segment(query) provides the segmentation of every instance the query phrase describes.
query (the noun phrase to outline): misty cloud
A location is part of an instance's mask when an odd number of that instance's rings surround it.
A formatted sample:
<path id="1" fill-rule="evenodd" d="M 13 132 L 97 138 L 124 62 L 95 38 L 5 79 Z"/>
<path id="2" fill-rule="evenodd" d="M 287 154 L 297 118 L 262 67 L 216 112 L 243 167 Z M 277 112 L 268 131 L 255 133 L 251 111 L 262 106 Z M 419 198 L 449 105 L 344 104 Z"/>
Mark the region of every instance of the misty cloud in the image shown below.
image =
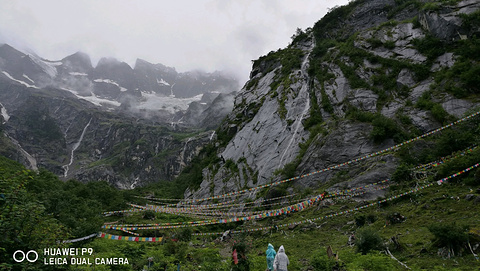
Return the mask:
<path id="1" fill-rule="evenodd" d="M 218 0 L 172 1 L 150 0 L 137 1 L 131 0 L 87 0 L 83 1 L 27 0 L 0 0 L 0 43 L 8 43 L 18 48 L 29 48 L 38 54 L 52 60 L 56 60 L 79 51 L 87 53 L 91 57 L 94 67 L 102 57 L 114 57 L 133 66 L 137 58 L 144 59 L 152 63 L 161 63 L 167 66 L 176 67 L 179 72 L 196 69 L 201 69 L 210 72 L 217 70 L 226 70 L 235 73 L 242 83 L 248 78 L 252 60 L 273 50 L 287 46 L 297 27 L 304 29 L 311 26 L 327 12 L 327 8 L 348 3 L 348 0 L 339 0 L 324 2 L 314 0 L 292 1 L 246 0 L 238 1 Z"/>

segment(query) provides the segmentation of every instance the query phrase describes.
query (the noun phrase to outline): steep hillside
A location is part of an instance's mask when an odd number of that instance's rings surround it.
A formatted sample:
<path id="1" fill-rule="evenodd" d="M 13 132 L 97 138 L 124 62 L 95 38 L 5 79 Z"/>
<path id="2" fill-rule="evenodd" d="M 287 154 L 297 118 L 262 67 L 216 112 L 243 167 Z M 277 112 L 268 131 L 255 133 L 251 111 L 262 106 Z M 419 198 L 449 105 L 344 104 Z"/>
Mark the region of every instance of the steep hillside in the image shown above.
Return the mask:
<path id="1" fill-rule="evenodd" d="M 218 122 L 217 114 L 227 112 L 222 105 L 234 99 L 234 109 L 214 132 L 160 126 L 155 122 L 103 110 L 60 89 L 51 88 L 35 89 L 24 81 L 1 86 L 2 103 L 20 105 L 15 108 L 1 105 L 3 120 L 2 153 L 16 153 L 32 166 L 54 165 L 55 174 L 73 176 L 83 181 L 99 176 L 129 190 L 118 191 L 104 182 L 80 183 L 74 180 L 63 181 L 44 170 L 30 171 L 0 156 L 0 234 L 0 269 L 63 270 L 265 270 L 267 245 L 284 246 L 289 259 L 288 270 L 478 270 L 480 249 L 480 68 L 480 1 L 356 0 L 346 6 L 334 8 L 311 28 L 297 31 L 288 47 L 268 54 L 254 61 L 250 79 L 236 96 L 223 94 L 192 103 L 184 117 L 212 129 Z M 77 257 L 93 262 L 100 258 L 125 258 L 129 264 L 109 265 L 67 263 L 61 266 L 44 265 L 45 260 L 56 259 L 44 253 L 45 247 L 91 248 L 94 253 Z M 39 261 L 18 263 L 11 256 L 18 249 L 39 251 Z M 141 186 L 136 182 L 163 176 L 168 172 L 177 177 L 171 182 L 157 182 Z M 80 55 L 71 60 L 84 63 Z"/>
<path id="2" fill-rule="evenodd" d="M 203 178 L 197 180 L 197 185 L 186 191 L 185 197 L 204 198 L 260 185 L 316 171 L 374 153 L 437 128 L 478 110 L 480 103 L 479 76 L 480 44 L 477 36 L 480 32 L 479 1 L 445 1 L 441 2 L 374 0 L 363 1 L 353 1 L 349 5 L 333 9 L 312 28 L 297 31 L 288 47 L 268 54 L 254 61 L 250 78 L 235 99 L 235 108 L 217 132 L 218 159 L 203 169 Z M 315 188 L 325 184 L 348 187 L 365 185 L 390 178 L 404 160 L 391 152 L 367 160 L 349 164 L 327 172 L 304 177 L 285 186 L 273 188 L 268 193 L 291 192 L 296 189 Z M 419 152 L 435 146 L 434 140 L 425 139 L 412 145 L 410 151 Z M 469 142 L 458 143 L 452 150 L 459 150 L 476 141 L 471 137 Z M 384 195 L 385 191 L 375 191 L 363 197 L 366 199 Z M 432 153 L 431 158 L 439 158 L 440 153 Z"/>
<path id="3" fill-rule="evenodd" d="M 0 103 L 1 115 L 0 154 L 22 163 L 31 169 L 46 168 L 65 180 L 73 178 L 85 182 L 96 180 L 105 180 L 119 188 L 126 189 L 161 180 L 172 181 L 199 152 L 205 144 L 211 141 L 212 135 L 222 119 L 231 111 L 237 83 L 235 79 L 221 72 L 208 73 L 195 71 L 184 73 L 177 73 L 174 68 L 139 60 L 133 69 L 126 63 L 110 58 L 101 59 L 94 68 L 88 55 L 81 53 L 74 54 L 57 61 L 48 61 L 36 55 L 23 53 L 4 43 L 0 48 Z"/>

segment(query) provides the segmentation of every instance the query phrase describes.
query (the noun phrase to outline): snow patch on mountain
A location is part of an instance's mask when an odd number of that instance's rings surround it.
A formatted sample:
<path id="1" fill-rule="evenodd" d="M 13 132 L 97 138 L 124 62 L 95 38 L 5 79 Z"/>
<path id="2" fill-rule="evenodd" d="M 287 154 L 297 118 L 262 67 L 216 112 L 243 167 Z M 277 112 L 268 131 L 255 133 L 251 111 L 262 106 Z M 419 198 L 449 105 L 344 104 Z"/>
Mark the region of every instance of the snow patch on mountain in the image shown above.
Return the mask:
<path id="1" fill-rule="evenodd" d="M 36 82 L 27 76 L 28 75 L 23 74 L 22 76 L 28 80 L 33 83 L 34 83 Z"/>
<path id="2" fill-rule="evenodd" d="M 179 111 L 183 111 L 188 109 L 189 104 L 194 101 L 200 101 L 204 95 L 202 94 L 189 98 L 177 98 L 169 96 L 159 96 L 159 95 L 142 92 L 142 100 L 139 105 L 138 109 L 155 110 L 165 110 L 173 114 Z"/>
<path id="3" fill-rule="evenodd" d="M 123 87 L 122 87 L 116 82 L 110 79 L 94 79 L 93 81 L 98 83 L 103 82 L 101 83 L 106 83 L 115 85 L 121 89 L 119 90 L 123 92 L 127 91 L 127 89 Z"/>
<path id="4" fill-rule="evenodd" d="M 88 74 L 79 72 L 69 72 L 70 75 L 77 76 L 88 76 Z"/>
<path id="5" fill-rule="evenodd" d="M 3 123 L 5 123 L 9 120 L 10 116 L 8 114 L 6 109 L 2 103 L 0 103 L 0 107 L 1 106 L 0 112 L 3 117 L 4 121 Z"/>
<path id="6" fill-rule="evenodd" d="M 162 77 L 159 81 L 157 77 L 157 83 L 161 85 L 171 86 L 170 85 L 168 82 L 166 82 Z"/>
<path id="7" fill-rule="evenodd" d="M 7 72 L 6 71 L 2 71 L 2 73 L 10 79 L 19 83 L 26 86 L 27 87 L 39 89 L 40 88 L 34 85 L 31 85 L 23 81 L 16 79 Z"/>
<path id="8" fill-rule="evenodd" d="M 48 62 L 34 55 L 29 54 L 28 57 L 39 66 L 43 69 L 42 70 L 46 73 L 52 78 L 56 77 L 57 73 L 56 65 L 57 67 L 63 63 L 59 61 L 52 62 Z"/>
<path id="9" fill-rule="evenodd" d="M 82 99 L 87 101 L 97 106 L 108 105 L 119 106 L 121 105 L 119 102 L 106 99 L 100 98 L 93 93 L 91 93 L 91 96 L 83 96 L 79 95 L 77 91 L 70 89 L 64 88 L 60 88 L 62 89 L 70 92 L 75 95 L 78 99 Z"/>

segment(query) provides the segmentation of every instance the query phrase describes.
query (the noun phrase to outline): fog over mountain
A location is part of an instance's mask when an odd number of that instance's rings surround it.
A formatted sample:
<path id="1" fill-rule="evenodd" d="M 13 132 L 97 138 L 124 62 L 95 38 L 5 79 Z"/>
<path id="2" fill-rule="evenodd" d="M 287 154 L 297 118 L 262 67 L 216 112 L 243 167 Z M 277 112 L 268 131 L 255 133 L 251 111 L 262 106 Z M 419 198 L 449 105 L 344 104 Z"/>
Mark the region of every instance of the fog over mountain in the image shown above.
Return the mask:
<path id="1" fill-rule="evenodd" d="M 212 140 L 213 131 L 233 108 L 234 96 L 240 87 L 238 80 L 227 73 L 219 71 L 208 73 L 200 71 L 177 72 L 175 68 L 138 59 L 133 67 L 114 58 L 102 58 L 95 67 L 87 54 L 78 52 L 55 61 L 47 60 L 35 54 L 23 52 L 7 44 L 0 44 L 0 104 L 2 124 L 0 129 L 3 133 L 0 139 L 0 154 L 23 163 L 31 169 L 46 168 L 65 179 L 75 178 L 81 181 L 100 179 L 106 180 L 120 188 L 132 188 L 158 179 L 171 180 L 188 164 L 206 142 Z"/>
<path id="2" fill-rule="evenodd" d="M 221 70 L 233 73 L 242 83 L 246 81 L 251 67 L 251 60 L 278 48 L 288 45 L 291 36 L 297 27 L 304 29 L 311 26 L 333 6 L 347 4 L 348 0 L 323 1 L 305 0 L 300 4 L 292 1 L 234 1 L 212 0 L 186 1 L 160 1 L 146 0 L 139 4 L 131 0 L 83 1 L 18 1 L 0 0 L 0 43 L 7 43 L 19 49 L 29 49 L 48 59 L 60 59 L 81 50 L 90 55 L 94 67 L 104 57 L 113 57 L 134 67 L 138 58 L 175 67 L 181 72 L 198 69 L 210 72 Z"/>

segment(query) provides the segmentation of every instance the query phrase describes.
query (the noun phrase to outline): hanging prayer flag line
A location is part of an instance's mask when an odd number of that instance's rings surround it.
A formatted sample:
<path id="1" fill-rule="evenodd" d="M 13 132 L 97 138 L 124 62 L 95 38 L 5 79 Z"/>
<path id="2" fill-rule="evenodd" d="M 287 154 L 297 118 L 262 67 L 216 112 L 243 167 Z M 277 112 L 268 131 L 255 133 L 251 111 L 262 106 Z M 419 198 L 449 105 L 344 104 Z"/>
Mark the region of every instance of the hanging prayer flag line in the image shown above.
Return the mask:
<path id="1" fill-rule="evenodd" d="M 132 232 L 122 228 L 118 229 L 122 231 L 123 231 L 123 232 L 131 234 L 136 236 L 140 236 L 139 235 L 138 233 Z"/>
<path id="2" fill-rule="evenodd" d="M 423 138 L 434 134 L 448 128 L 458 124 L 467 120 L 480 114 L 480 110 L 468 116 L 451 123 L 439 128 L 428 132 L 424 134 L 411 139 L 393 146 L 377 152 L 366 155 L 362 157 L 351 160 L 344 163 L 335 165 L 324 169 L 312 172 L 302 175 L 283 180 L 268 184 L 246 189 L 206 198 L 198 199 L 185 199 L 185 201 L 190 202 L 199 202 L 203 201 L 223 198 L 248 192 L 255 190 L 261 189 L 272 186 L 295 180 L 316 174 L 339 168 L 340 167 L 369 158 L 374 157 L 379 155 L 399 148 L 407 144 L 414 142 Z"/>
<path id="3" fill-rule="evenodd" d="M 475 168 L 479 166 L 480 164 L 480 163 L 478 163 L 466 169 L 449 176 L 442 179 L 438 181 L 437 182 L 438 185 L 440 185 L 446 181 L 450 179 L 458 176 Z"/>
<path id="4" fill-rule="evenodd" d="M 358 196 L 366 193 L 369 189 L 381 190 L 390 186 L 386 185 L 372 188 L 372 186 L 385 183 L 390 180 L 388 179 L 382 181 L 370 184 L 360 187 L 354 188 L 347 190 L 341 191 L 324 196 L 324 198 L 346 199 L 354 196 Z M 144 224 L 107 224 L 101 227 L 107 229 L 115 228 L 117 229 L 130 227 L 131 228 L 147 227 L 164 226 L 185 225 L 183 224 L 190 225 L 196 224 L 203 225 L 208 225 L 211 221 L 216 223 L 216 219 L 212 220 L 192 221 L 186 222 L 166 223 Z M 361 193 L 352 193 L 357 190 L 361 190 Z M 300 201 L 304 201 L 309 199 L 303 199 Z M 261 205 L 264 206 L 270 206 L 268 205 Z M 259 213 L 263 213 L 260 210 Z M 278 198 L 283 198 L 282 196 Z"/>
<path id="5" fill-rule="evenodd" d="M 415 167 L 415 169 L 418 169 L 425 170 L 432 167 L 436 167 L 446 162 L 471 153 L 479 146 L 474 146 L 472 147 L 467 149 L 455 155 L 451 155 L 444 157 L 442 157 L 437 161 L 432 162 Z"/>
<path id="6" fill-rule="evenodd" d="M 373 206 L 376 204 L 378 204 L 404 196 L 417 191 L 428 187 L 433 184 L 429 184 L 424 186 L 417 188 L 408 192 L 403 193 L 378 202 L 369 204 L 361 207 L 355 208 L 351 210 L 314 219 L 315 220 L 332 217 L 346 213 L 359 210 L 365 208 Z M 456 177 L 477 167 L 480 165 L 480 163 L 478 163 L 464 170 L 458 172 L 454 174 L 440 180 L 436 183 L 440 184 L 452 178 Z M 230 220 L 222 219 L 220 223 L 228 223 L 227 221 L 231 222 L 235 221 L 248 220 L 252 218 L 252 217 L 247 217 L 242 219 L 234 218 L 238 220 Z M 278 212 L 276 209 L 275 215 L 270 214 L 272 213 L 265 213 L 260 215 L 259 218 L 273 216 L 280 214 L 283 214 L 283 212 Z M 191 222 L 191 224 L 206 225 L 211 223 L 205 223 Z M 142 227 L 142 229 L 147 229 L 162 228 L 164 227 Z M 305 208 L 305 202 L 295 206 L 301 206 L 301 209 Z M 286 209 L 286 213 L 289 213 L 291 210 L 289 205 Z M 116 229 L 117 227 L 111 227 L 105 225 L 104 228 Z M 118 227 L 120 229 L 128 229 L 123 225 Z M 131 204 L 132 206 L 137 207 L 146 208 L 146 207 Z M 385 180 L 380 182 L 374 184 L 383 183 L 389 180 Z M 140 229 L 136 227 L 131 229 L 135 230 Z M 217 222 L 212 221 L 212 224 L 215 224 Z M 313 200 L 309 200 L 306 202 L 310 202 Z M 184 225 L 179 226 L 184 228 Z M 253 217 L 258 218 L 258 216 Z M 322 196 L 323 199 L 323 193 Z"/>
<path id="7" fill-rule="evenodd" d="M 164 237 L 139 237 L 125 236 L 113 235 L 102 232 L 101 232 L 96 235 L 100 238 L 108 239 L 113 240 L 136 241 L 134 242 L 161 242 L 163 238 Z"/>
<path id="8" fill-rule="evenodd" d="M 71 243 L 83 241 L 94 237 L 98 237 L 96 236 L 99 234 L 96 233 L 83 237 L 75 239 L 59 241 L 56 242 L 58 243 Z"/>
<path id="9" fill-rule="evenodd" d="M 101 213 L 105 216 L 109 216 L 114 214 L 127 213 L 132 213 L 144 211 L 143 209 L 130 209 L 126 210 L 112 211 Z"/>
<path id="10" fill-rule="evenodd" d="M 363 209 L 367 208 L 400 198 L 401 197 L 411 194 L 434 185 L 434 183 L 430 183 L 416 188 L 388 198 L 374 202 L 358 207 L 350 209 L 351 210 L 342 211 L 324 216 L 286 224 L 265 227 L 250 229 L 231 231 L 232 234 L 238 233 L 258 231 L 261 230 L 268 230 L 274 228 L 278 228 L 285 227 L 291 225 L 297 225 L 308 222 L 312 223 L 311 222 L 324 219 L 331 218 L 341 215 L 359 211 Z M 458 176 L 480 166 L 480 163 L 478 163 L 468 168 L 451 175 L 436 182 L 440 184 L 450 179 Z M 224 232 L 216 232 L 214 233 L 192 233 L 192 235 L 220 235 Z"/>
<path id="11" fill-rule="evenodd" d="M 305 201 L 297 204 L 292 205 L 282 208 L 269 211 L 254 215 L 241 217 L 237 217 L 207 221 L 204 223 L 196 223 L 179 225 L 165 226 L 136 227 L 126 227 L 122 225 L 118 227 L 113 225 L 105 225 L 101 228 L 116 230 L 143 230 L 162 229 L 179 228 L 201 226 L 215 224 L 222 224 L 229 223 L 233 222 L 246 221 L 254 219 L 259 219 L 267 217 L 272 217 L 290 213 L 300 211 L 310 206 L 323 199 L 324 195 L 325 194 L 321 194 Z"/>

